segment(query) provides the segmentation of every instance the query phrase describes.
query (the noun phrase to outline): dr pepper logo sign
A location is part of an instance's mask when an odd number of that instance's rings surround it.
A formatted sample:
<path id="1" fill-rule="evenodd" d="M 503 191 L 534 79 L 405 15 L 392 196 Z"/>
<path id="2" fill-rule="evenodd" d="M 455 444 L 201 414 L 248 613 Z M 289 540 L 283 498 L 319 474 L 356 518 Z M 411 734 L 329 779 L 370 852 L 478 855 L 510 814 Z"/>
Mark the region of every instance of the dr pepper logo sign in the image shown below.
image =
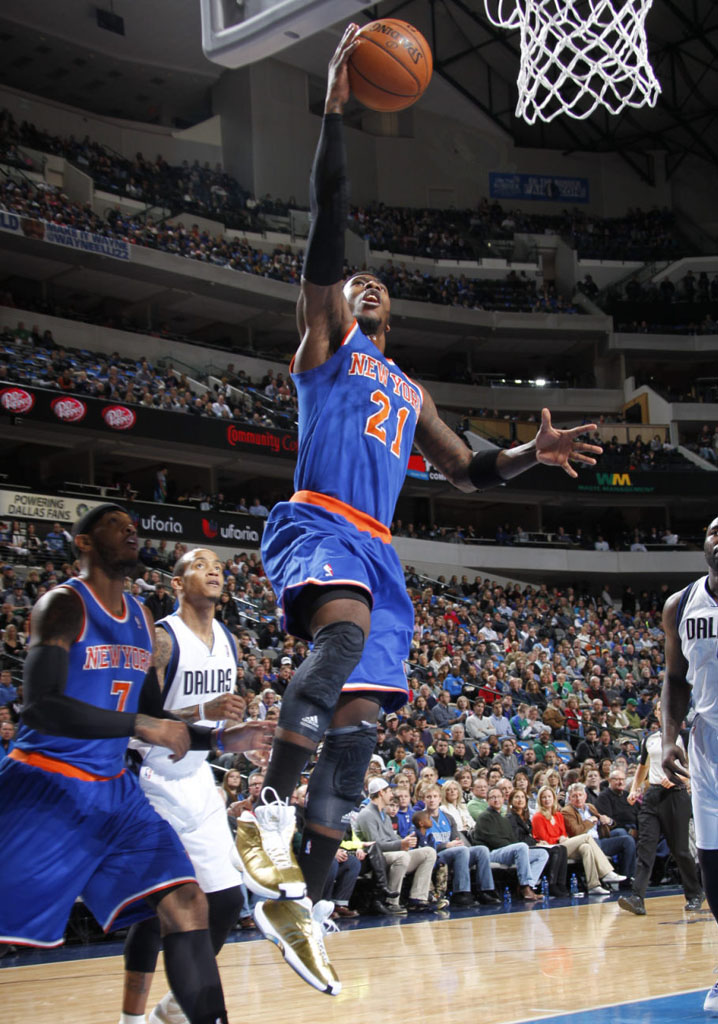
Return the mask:
<path id="1" fill-rule="evenodd" d="M 128 430 L 132 428 L 136 421 L 136 415 L 134 411 L 124 406 L 118 405 L 106 406 L 102 411 L 102 416 L 106 424 L 111 428 L 115 430 Z"/>
<path id="2" fill-rule="evenodd" d="M 62 396 L 54 399 L 51 403 L 52 412 L 63 422 L 78 422 L 82 420 L 86 414 L 87 408 L 84 402 L 77 398 L 70 396 Z"/>
<path id="3" fill-rule="evenodd" d="M 6 411 L 17 414 L 24 414 L 29 412 L 33 408 L 36 397 L 23 389 L 18 387 L 9 387 L 0 391 L 0 403 Z"/>

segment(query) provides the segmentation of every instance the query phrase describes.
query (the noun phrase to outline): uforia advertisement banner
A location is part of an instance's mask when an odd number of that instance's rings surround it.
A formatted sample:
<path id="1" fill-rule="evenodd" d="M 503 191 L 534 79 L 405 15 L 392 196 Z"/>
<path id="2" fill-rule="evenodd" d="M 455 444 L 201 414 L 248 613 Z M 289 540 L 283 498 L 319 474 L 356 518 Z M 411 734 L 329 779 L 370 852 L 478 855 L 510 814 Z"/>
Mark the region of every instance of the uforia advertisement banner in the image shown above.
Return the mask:
<path id="1" fill-rule="evenodd" d="M 263 529 L 263 518 L 244 514 L 203 510 L 191 505 L 163 505 L 146 502 L 133 502 L 125 505 L 136 525 L 141 541 L 150 538 L 154 541 L 167 540 L 170 548 L 177 542 L 207 546 L 236 547 L 237 551 L 260 548 Z M 33 521 L 38 537 L 42 540 L 57 522 L 68 532 L 76 520 L 105 500 L 63 495 L 56 495 L 5 488 L 0 491 L 0 529 L 8 529 L 13 520 Z"/>

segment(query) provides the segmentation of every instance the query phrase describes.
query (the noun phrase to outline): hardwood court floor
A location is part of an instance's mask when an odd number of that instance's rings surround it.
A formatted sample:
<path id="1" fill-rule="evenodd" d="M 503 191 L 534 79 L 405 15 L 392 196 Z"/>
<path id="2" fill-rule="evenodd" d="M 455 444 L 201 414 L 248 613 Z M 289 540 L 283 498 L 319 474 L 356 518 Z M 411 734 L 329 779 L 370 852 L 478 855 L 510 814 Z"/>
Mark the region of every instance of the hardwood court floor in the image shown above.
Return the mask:
<path id="1" fill-rule="evenodd" d="M 332 998 L 311 990 L 284 964 L 274 946 L 265 941 L 237 942 L 226 946 L 219 957 L 231 1024 L 367 1024 L 423 1021 L 434 1017 L 449 1024 L 480 1020 L 482 1024 L 505 1024 L 707 988 L 716 980 L 712 972 L 718 961 L 718 929 L 710 913 L 683 914 L 684 897 L 675 895 L 647 900 L 648 916 L 639 918 L 621 911 L 614 901 L 579 901 L 569 906 L 482 914 L 397 922 L 379 927 L 348 929 L 328 937 L 328 949 L 344 987 L 339 997 Z M 0 974 L 0 1004 L 4 1021 L 21 1024 L 118 1024 L 123 960 L 112 956 L 1 969 Z M 166 990 L 163 974 L 158 971 L 149 1006 Z M 647 1021 L 637 1010 L 635 1020 Z"/>

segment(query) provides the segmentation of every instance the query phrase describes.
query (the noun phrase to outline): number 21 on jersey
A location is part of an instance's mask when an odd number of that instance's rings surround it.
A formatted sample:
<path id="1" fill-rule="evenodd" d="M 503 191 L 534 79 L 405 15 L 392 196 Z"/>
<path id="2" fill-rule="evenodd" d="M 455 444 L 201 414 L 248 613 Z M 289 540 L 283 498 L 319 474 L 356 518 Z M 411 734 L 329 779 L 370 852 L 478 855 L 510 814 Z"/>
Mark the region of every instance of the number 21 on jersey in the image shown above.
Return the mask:
<path id="1" fill-rule="evenodd" d="M 392 411 L 390 399 L 383 391 L 376 389 L 370 396 L 371 402 L 379 407 L 378 411 L 370 415 L 367 419 L 365 427 L 365 433 L 379 441 L 385 446 L 389 445 L 389 451 L 398 459 L 401 455 L 401 442 L 405 425 L 411 411 L 409 407 L 403 406 L 398 410 L 395 427 L 392 421 L 387 423 L 391 416 Z M 387 430 L 393 435 L 393 439 L 389 442 Z"/>

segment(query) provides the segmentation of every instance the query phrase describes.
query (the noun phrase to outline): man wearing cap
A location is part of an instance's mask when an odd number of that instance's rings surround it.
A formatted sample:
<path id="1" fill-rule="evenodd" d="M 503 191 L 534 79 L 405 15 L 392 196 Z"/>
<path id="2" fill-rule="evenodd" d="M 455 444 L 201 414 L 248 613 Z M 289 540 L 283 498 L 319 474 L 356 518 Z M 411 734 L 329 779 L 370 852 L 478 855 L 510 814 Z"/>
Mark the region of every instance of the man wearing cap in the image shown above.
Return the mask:
<path id="1" fill-rule="evenodd" d="M 554 739 L 567 739 L 565 726 L 566 720 L 566 716 L 563 709 L 563 702 L 560 693 L 555 693 L 552 697 L 549 705 L 544 712 L 542 718 L 543 723 L 548 726 Z"/>
<path id="2" fill-rule="evenodd" d="M 640 729 L 642 724 L 636 710 L 637 704 L 637 700 L 634 698 L 628 698 L 625 703 L 625 713 L 628 720 L 629 729 Z"/>
<path id="3" fill-rule="evenodd" d="M 222 731 L 189 726 L 163 710 L 156 672 L 153 668 L 154 625 L 142 606 L 123 590 L 125 576 L 136 564 L 138 547 L 136 526 L 122 507 L 105 503 L 90 510 L 75 526 L 73 537 L 82 573 L 40 599 L 32 612 L 32 642 L 24 665 L 24 705 L 15 748 L 0 769 L 0 826 L 3 837 L 3 864 L 17 888 L 15 899 L 0 904 L 0 941 L 46 946 L 59 945 L 76 898 L 81 895 L 106 932 L 158 914 L 163 934 L 166 970 L 170 985 L 190 1024 L 226 1024 L 226 1010 L 208 928 L 207 905 L 176 832 L 151 808 L 134 775 L 125 770 L 124 757 L 130 736 L 171 751 L 176 763 L 191 749 L 223 748 L 236 753 L 249 748 L 268 749 L 271 727 L 253 722 Z M 42 871 L 27 851 L 43 849 Z"/>
<path id="4" fill-rule="evenodd" d="M 149 595 L 146 599 L 144 603 L 147 608 L 156 622 L 170 614 L 174 607 L 174 599 L 168 592 L 164 583 L 159 582 L 154 593 Z"/>
<path id="5" fill-rule="evenodd" d="M 393 798 L 392 790 L 386 780 L 379 778 L 372 778 L 368 786 L 369 803 L 361 809 L 357 817 L 355 831 L 364 842 L 375 842 L 388 864 L 389 890 L 400 893 L 405 874 L 413 874 L 409 900 L 409 909 L 430 909 L 429 892 L 433 868 L 436 861 L 436 851 L 428 846 L 419 847 L 416 834 L 412 832 L 403 838 L 397 837 L 386 810 Z M 398 896 L 386 900 L 387 907 L 401 913 L 401 907 Z"/>
<path id="6" fill-rule="evenodd" d="M 570 765 L 572 767 L 577 767 L 585 761 L 588 757 L 593 758 L 597 764 L 601 756 L 601 747 L 598 741 L 598 731 L 594 725 L 589 725 L 585 730 L 584 738 L 577 745 L 574 758 Z"/>

